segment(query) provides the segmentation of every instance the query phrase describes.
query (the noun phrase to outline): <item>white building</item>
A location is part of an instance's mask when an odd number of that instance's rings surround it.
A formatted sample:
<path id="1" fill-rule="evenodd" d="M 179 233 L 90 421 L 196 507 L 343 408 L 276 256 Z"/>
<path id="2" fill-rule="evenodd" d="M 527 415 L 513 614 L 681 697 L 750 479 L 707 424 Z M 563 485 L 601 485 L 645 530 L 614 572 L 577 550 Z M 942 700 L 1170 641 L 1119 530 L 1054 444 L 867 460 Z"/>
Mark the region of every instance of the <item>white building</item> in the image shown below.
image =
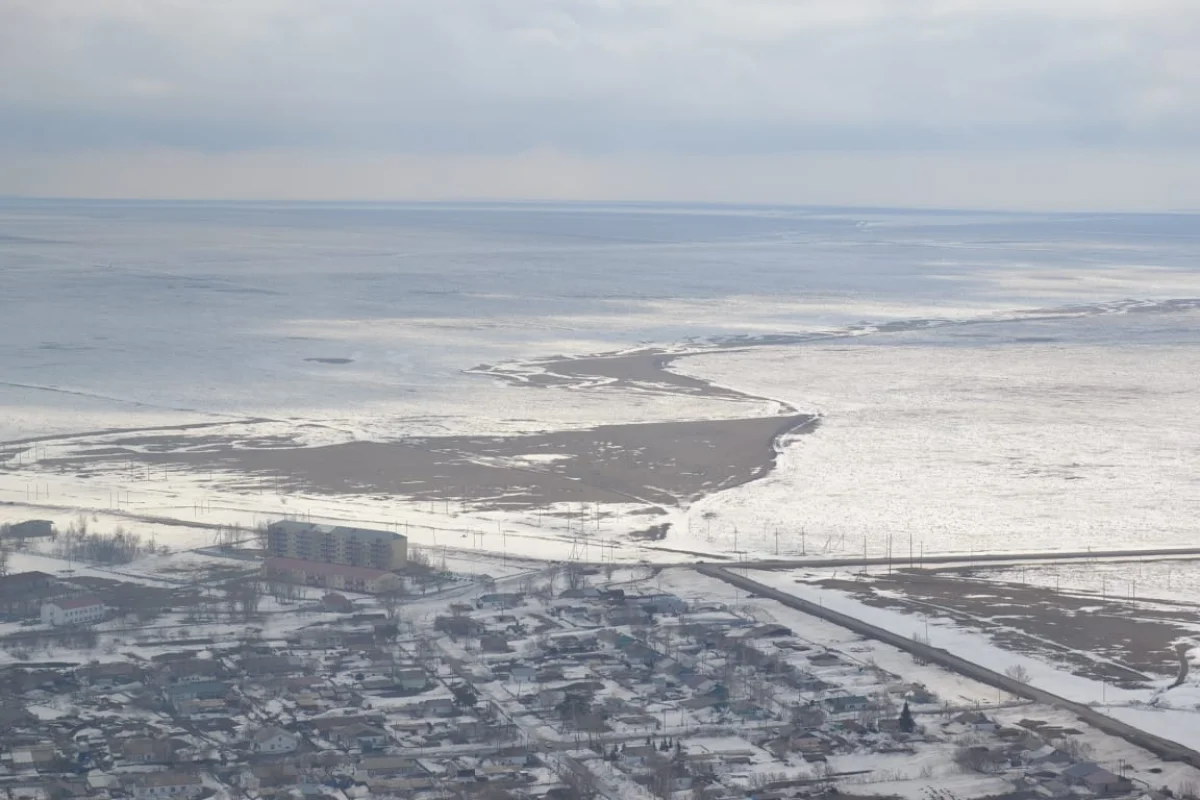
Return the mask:
<path id="1" fill-rule="evenodd" d="M 133 796 L 139 800 L 153 800 L 159 798 L 187 798 L 199 795 L 203 789 L 203 783 L 200 777 L 195 775 L 172 772 L 156 772 L 143 775 L 137 777 L 132 789 Z"/>
<path id="2" fill-rule="evenodd" d="M 43 623 L 55 626 L 81 625 L 94 623 L 103 619 L 107 611 L 105 604 L 97 597 L 89 595 L 65 599 L 54 600 L 43 604 L 41 608 L 41 619 Z"/>
<path id="3" fill-rule="evenodd" d="M 251 746 L 255 753 L 288 753 L 296 750 L 299 743 L 298 737 L 287 731 L 277 727 L 270 727 L 257 731 L 251 738 Z"/>

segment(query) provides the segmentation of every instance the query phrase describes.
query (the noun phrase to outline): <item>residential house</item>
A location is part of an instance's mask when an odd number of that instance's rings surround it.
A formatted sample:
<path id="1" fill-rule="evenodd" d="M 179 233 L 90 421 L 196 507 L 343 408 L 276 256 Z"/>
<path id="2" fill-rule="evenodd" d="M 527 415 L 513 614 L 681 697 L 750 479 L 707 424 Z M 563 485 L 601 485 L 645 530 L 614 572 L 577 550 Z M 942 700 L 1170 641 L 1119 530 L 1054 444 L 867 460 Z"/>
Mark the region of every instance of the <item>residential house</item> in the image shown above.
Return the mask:
<path id="1" fill-rule="evenodd" d="M 137 764 L 170 764 L 174 757 L 174 751 L 170 739 L 139 736 L 110 743 L 110 752 L 119 753 L 125 761 Z"/>
<path id="2" fill-rule="evenodd" d="M 623 626 L 636 626 L 648 624 L 650 620 L 650 616 L 647 610 L 637 605 L 625 605 L 609 609 L 605 616 L 605 621 L 608 625 L 616 627 Z"/>
<path id="3" fill-rule="evenodd" d="M 196 681 L 184 683 L 174 684 L 163 688 L 163 696 L 173 703 L 185 700 L 196 700 L 225 699 L 229 694 L 230 688 L 228 683 L 221 681 Z"/>
<path id="4" fill-rule="evenodd" d="M 300 779 L 299 771 L 295 765 L 290 763 L 277 761 L 269 763 L 258 763 L 243 771 L 238 778 L 238 783 L 245 791 L 259 793 L 264 790 L 290 787 L 296 785 Z"/>
<path id="5" fill-rule="evenodd" d="M 56 800 L 65 800 L 69 798 L 89 798 L 89 786 L 86 780 L 81 778 L 70 779 L 64 778 L 56 778 L 43 785 L 45 795 Z"/>
<path id="6" fill-rule="evenodd" d="M 827 652 L 818 653 L 808 656 L 807 660 L 815 666 L 832 666 L 844 663 L 837 654 L 831 652 Z"/>
<path id="7" fill-rule="evenodd" d="M 416 759 L 403 756 L 388 755 L 364 757 L 358 764 L 358 772 L 369 778 L 419 778 L 429 775 L 428 771 Z"/>
<path id="8" fill-rule="evenodd" d="M 233 724 L 228 720 L 229 708 L 227 699 L 194 699 L 182 700 L 172 705 L 177 716 L 191 718 L 224 719 L 226 723 Z"/>
<path id="9" fill-rule="evenodd" d="M 57 599 L 44 603 L 41 607 L 41 622 L 55 627 L 92 624 L 103 619 L 107 612 L 107 608 L 101 599 L 92 594 L 64 599 Z"/>
<path id="10" fill-rule="evenodd" d="M 240 669 L 245 675 L 256 678 L 288 675 L 300 671 L 302 666 L 298 658 L 285 655 L 266 655 L 243 658 L 240 663 Z"/>
<path id="11" fill-rule="evenodd" d="M 559 593 L 558 597 L 562 599 L 581 599 L 598 600 L 601 596 L 601 591 L 595 587 L 584 587 L 580 588 L 568 588 Z"/>
<path id="12" fill-rule="evenodd" d="M 538 670 L 534 665 L 518 663 L 516 664 L 511 664 L 496 668 L 495 672 L 502 675 L 506 670 L 509 681 L 527 683 L 533 682 L 536 678 Z"/>
<path id="13" fill-rule="evenodd" d="M 805 728 L 817 728 L 825 722 L 827 715 L 825 711 L 821 706 L 815 704 L 794 706 L 791 710 L 791 721 L 798 726 Z"/>
<path id="14" fill-rule="evenodd" d="M 323 737 L 328 736 L 331 731 L 357 723 L 376 725 L 382 724 L 383 719 L 380 715 L 343 714 L 320 717 L 307 722 L 318 735 Z"/>
<path id="15" fill-rule="evenodd" d="M 727 633 L 724 638 L 742 642 L 755 640 L 778 639 L 793 636 L 793 631 L 789 628 L 780 624 L 770 623 L 761 624 L 738 628 Z M 777 646 L 781 644 L 790 644 L 790 642 L 776 642 Z"/>
<path id="16" fill-rule="evenodd" d="M 537 766 L 539 762 L 537 758 L 529 752 L 527 747 L 510 747 L 499 750 L 494 753 L 483 758 L 485 763 L 515 767 Z"/>
<path id="17" fill-rule="evenodd" d="M 992 733 L 996 731 L 998 727 L 994 721 L 980 711 L 969 711 L 960 713 L 950 721 L 954 724 L 965 727 L 979 733 Z"/>
<path id="18" fill-rule="evenodd" d="M 23 540 L 33 538 L 51 538 L 55 537 L 54 522 L 47 520 L 40 520 L 34 519 L 2 526 L 1 532 L 5 538 Z"/>
<path id="19" fill-rule="evenodd" d="M 0 702 L 0 733 L 9 734 L 16 730 L 40 724 L 38 717 L 32 713 L 18 700 L 14 698 L 3 698 Z"/>
<path id="20" fill-rule="evenodd" d="M 870 699 L 859 695 L 840 695 L 824 699 L 824 703 L 831 713 L 837 714 L 858 712 L 866 710 L 870 705 Z"/>
<path id="21" fill-rule="evenodd" d="M 28 618 L 40 614 L 41 605 L 57 591 L 54 579 L 51 575 L 38 571 L 29 571 L 0 576 L 0 614 L 10 618 Z"/>
<path id="22" fill-rule="evenodd" d="M 524 604 L 525 600 L 525 595 L 521 593 L 488 593 L 480 596 L 475 604 L 479 608 L 485 607 L 502 609 L 516 607 Z"/>
<path id="23" fill-rule="evenodd" d="M 49 767 L 58 757 L 58 752 L 54 744 L 47 742 L 42 743 L 13 747 L 9 755 L 13 770 L 40 770 Z"/>
<path id="24" fill-rule="evenodd" d="M 148 773 L 136 776 L 131 787 L 132 796 L 140 800 L 155 800 L 159 798 L 186 798 L 198 796 L 203 791 L 203 782 L 198 775 L 168 771 Z"/>
<path id="25" fill-rule="evenodd" d="M 165 671 L 166 683 L 210 682 L 225 677 L 226 671 L 220 662 L 209 659 L 190 658 L 169 663 Z"/>
<path id="26" fill-rule="evenodd" d="M 1027 764 L 1034 766 L 1044 766 L 1049 765 L 1062 766 L 1069 765 L 1073 760 L 1070 755 L 1048 744 L 1044 744 L 1039 747 L 1028 749 L 1022 753 L 1022 760 Z"/>
<path id="27" fill-rule="evenodd" d="M 293 676 L 263 682 L 260 686 L 267 694 L 277 697 L 288 697 L 295 700 L 297 696 L 308 694 L 319 694 L 322 690 L 330 689 L 326 678 L 319 676 Z"/>
<path id="28" fill-rule="evenodd" d="M 457 709 L 453 700 L 449 698 L 434 698 L 425 701 L 418 706 L 420 715 L 423 716 L 439 716 L 448 717 L 457 714 Z"/>
<path id="29" fill-rule="evenodd" d="M 434 622 L 434 629 L 447 634 L 453 638 L 466 638 L 478 635 L 484 630 L 483 624 L 478 620 L 464 616 L 438 616 Z"/>
<path id="30" fill-rule="evenodd" d="M 662 614 L 677 615 L 685 613 L 688 608 L 686 602 L 677 596 L 670 594 L 659 593 L 649 595 L 626 597 L 625 602 L 630 605 L 634 605 L 651 614 Z"/>
<path id="31" fill-rule="evenodd" d="M 381 748 L 388 744 L 388 734 L 381 728 L 361 722 L 357 722 L 349 725 L 331 730 L 328 734 L 328 738 L 340 747 L 349 748 L 357 747 L 363 750 Z"/>
<path id="32" fill-rule="evenodd" d="M 78 669 L 78 674 L 82 681 L 93 688 L 102 689 L 110 689 L 144 681 L 145 673 L 143 669 L 137 665 L 129 662 L 109 662 L 92 664 Z"/>
<path id="33" fill-rule="evenodd" d="M 300 741 L 298 736 L 281 728 L 273 726 L 256 731 L 252 734 L 249 741 L 250 746 L 253 752 L 265 754 L 293 753 L 298 747 Z"/>
<path id="34" fill-rule="evenodd" d="M 1127 792 L 1131 787 L 1130 781 L 1107 770 L 1094 763 L 1085 762 L 1073 765 L 1063 770 L 1062 777 L 1072 785 L 1081 786 L 1097 794 L 1106 795 Z"/>
<path id="35" fill-rule="evenodd" d="M 329 592 L 322 597 L 322 606 L 325 611 L 336 613 L 352 613 L 355 609 L 354 603 L 342 594 L 334 592 Z"/>
<path id="36" fill-rule="evenodd" d="M 680 682 L 697 694 L 702 695 L 708 694 L 714 691 L 718 685 L 715 681 L 707 676 L 696 674 L 686 674 L 680 677 Z"/>
<path id="37" fill-rule="evenodd" d="M 424 670 L 419 668 L 412 668 L 395 671 L 395 684 L 403 691 L 420 691 L 425 689 L 428 685 L 428 677 Z"/>
<path id="38" fill-rule="evenodd" d="M 507 653 L 511 651 L 506 638 L 502 635 L 488 634 L 480 637 L 480 649 L 485 653 Z"/>
<path id="39" fill-rule="evenodd" d="M 623 746 L 619 753 L 619 759 L 624 766 L 632 768 L 644 768 L 662 756 L 655 745 L 637 745 L 635 746 Z"/>

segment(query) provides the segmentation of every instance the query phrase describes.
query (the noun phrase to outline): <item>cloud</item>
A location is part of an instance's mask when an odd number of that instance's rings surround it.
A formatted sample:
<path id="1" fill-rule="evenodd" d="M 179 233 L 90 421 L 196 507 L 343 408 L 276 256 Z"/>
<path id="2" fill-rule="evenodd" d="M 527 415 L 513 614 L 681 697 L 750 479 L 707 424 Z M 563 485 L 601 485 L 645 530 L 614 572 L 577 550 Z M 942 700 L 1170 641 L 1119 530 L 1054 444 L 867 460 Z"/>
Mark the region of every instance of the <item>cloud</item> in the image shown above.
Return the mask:
<path id="1" fill-rule="evenodd" d="M 275 149 L 225 153 L 166 150 L 29 154 L 0 152 L 0 171 L 9 192 L 21 195 L 175 199 L 387 200 L 534 199 L 577 201 L 673 201 L 1046 210 L 1110 210 L 1149 211 L 1200 208 L 1200 160 L 1187 151 L 1119 152 L 1100 150 L 947 153 L 843 152 L 733 156 L 647 154 L 582 156 L 543 149 L 510 155 L 335 153 L 311 149 Z"/>
<path id="2" fill-rule="evenodd" d="M 1183 144 L 1200 132 L 1200 6 L 1190 0 L 1164 1 L 879 0 L 333 0 L 7 0 L 0 13 L 0 135 L 9 144 L 50 148 L 168 146 L 214 151 L 283 146 L 346 148 L 393 152 L 512 153 L 541 147 L 584 153 L 667 151 L 729 155 L 819 149 L 914 149 Z"/>
<path id="3" fill-rule="evenodd" d="M 974 188 L 975 205 L 1008 204 L 1022 184 L 1026 205 L 1057 201 L 1127 207 L 1200 204 L 1200 190 L 1181 190 L 1178 175 L 1194 175 L 1200 117 L 1200 5 L 1190 0 L 381 0 L 6 0 L 0 3 L 0 192 L 211 195 L 216 174 L 230 196 L 309 196 L 325 182 L 330 196 L 491 196 L 735 198 L 878 202 L 897 195 L 919 205 L 957 201 L 967 174 L 996 183 Z M 1030 188 L 1053 175 L 1070 177 L 1104 197 L 1064 187 Z"/>

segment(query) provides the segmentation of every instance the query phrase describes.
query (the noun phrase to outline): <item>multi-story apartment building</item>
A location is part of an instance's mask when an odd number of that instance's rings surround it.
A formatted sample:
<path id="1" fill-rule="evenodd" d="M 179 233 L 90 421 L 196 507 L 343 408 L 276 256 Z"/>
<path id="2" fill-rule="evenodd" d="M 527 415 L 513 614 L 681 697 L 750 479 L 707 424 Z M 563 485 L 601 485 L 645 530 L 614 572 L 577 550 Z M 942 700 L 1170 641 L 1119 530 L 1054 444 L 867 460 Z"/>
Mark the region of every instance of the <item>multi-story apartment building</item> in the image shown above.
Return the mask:
<path id="1" fill-rule="evenodd" d="M 268 580 L 277 580 L 320 588 L 376 594 L 395 591 L 401 586 L 401 578 L 392 572 L 368 567 L 319 562 L 282 557 L 269 557 L 264 561 L 263 576 Z"/>
<path id="2" fill-rule="evenodd" d="M 405 536 L 391 532 L 284 520 L 269 524 L 267 534 L 267 549 L 270 556 L 298 559 L 306 561 L 364 567 L 387 571 L 403 569 L 407 562 L 407 540 Z"/>

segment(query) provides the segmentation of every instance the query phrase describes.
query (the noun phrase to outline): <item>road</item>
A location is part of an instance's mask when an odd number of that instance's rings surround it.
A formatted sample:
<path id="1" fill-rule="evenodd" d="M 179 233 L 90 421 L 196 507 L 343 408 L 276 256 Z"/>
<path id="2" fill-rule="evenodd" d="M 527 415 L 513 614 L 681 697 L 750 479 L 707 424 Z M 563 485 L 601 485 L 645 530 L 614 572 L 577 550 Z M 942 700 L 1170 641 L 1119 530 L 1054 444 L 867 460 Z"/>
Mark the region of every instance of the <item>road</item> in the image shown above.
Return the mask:
<path id="1" fill-rule="evenodd" d="M 1142 558 L 1200 558 L 1200 547 L 1182 548 L 1120 549 L 1052 552 L 1042 551 L 1003 553 L 947 554 L 925 555 L 913 558 L 901 557 L 851 557 L 788 559 L 772 559 L 721 563 L 729 567 L 761 569 L 819 568 L 844 568 L 862 566 L 922 567 L 931 564 L 994 563 L 1058 561 L 1097 559 Z"/>

